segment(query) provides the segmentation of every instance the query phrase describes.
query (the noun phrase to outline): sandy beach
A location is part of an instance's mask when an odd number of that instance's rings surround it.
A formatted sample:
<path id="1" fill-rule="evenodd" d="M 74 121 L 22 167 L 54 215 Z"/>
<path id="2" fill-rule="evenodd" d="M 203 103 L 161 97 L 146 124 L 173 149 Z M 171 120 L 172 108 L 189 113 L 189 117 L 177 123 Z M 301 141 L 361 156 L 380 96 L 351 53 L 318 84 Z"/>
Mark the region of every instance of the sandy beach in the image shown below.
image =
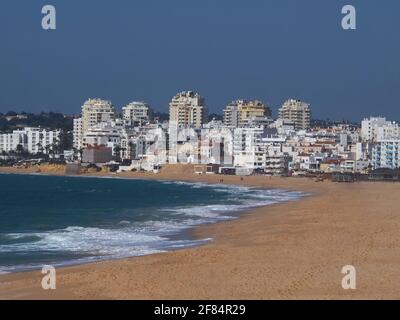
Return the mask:
<path id="1" fill-rule="evenodd" d="M 263 207 L 244 214 L 237 220 L 202 226 L 193 230 L 195 237 L 215 239 L 210 243 L 200 247 L 152 255 L 65 268 L 57 270 L 57 290 L 45 291 L 41 288 L 42 273 L 33 272 L 0 276 L 0 299 L 255 299 L 400 299 L 400 213 L 400 184 L 366 182 L 350 184 L 336 184 L 328 181 L 318 182 L 305 178 L 273 178 L 258 176 L 244 177 L 209 175 L 195 175 L 179 166 L 158 174 L 130 173 L 119 174 L 120 177 L 196 181 L 215 183 L 239 184 L 272 188 L 282 188 L 307 192 L 311 195 L 299 201 Z M 341 285 L 342 277 L 341 270 L 344 265 L 353 265 L 357 271 L 357 290 L 344 290 Z M 1 168 L 3 172 L 15 172 L 15 169 Z M 30 173 L 28 169 L 16 172 Z M 52 174 L 62 174 L 62 172 L 48 172 Z"/>

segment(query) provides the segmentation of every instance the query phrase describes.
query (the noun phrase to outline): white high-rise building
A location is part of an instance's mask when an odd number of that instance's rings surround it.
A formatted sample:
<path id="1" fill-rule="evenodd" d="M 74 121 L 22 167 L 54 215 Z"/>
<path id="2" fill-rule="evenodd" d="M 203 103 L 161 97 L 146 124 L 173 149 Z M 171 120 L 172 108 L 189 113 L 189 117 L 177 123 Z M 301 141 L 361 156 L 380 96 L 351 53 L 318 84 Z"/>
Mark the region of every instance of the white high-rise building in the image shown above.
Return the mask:
<path id="1" fill-rule="evenodd" d="M 237 102 L 238 101 L 235 101 L 226 106 L 223 113 L 223 119 L 224 125 L 228 126 L 229 127 L 235 128 L 239 127 L 239 108 Z"/>
<path id="2" fill-rule="evenodd" d="M 80 150 L 82 147 L 82 140 L 83 136 L 82 131 L 82 118 L 78 118 L 73 120 L 73 147 L 78 150 Z"/>
<path id="3" fill-rule="evenodd" d="M 143 122 L 148 122 L 150 119 L 150 109 L 149 105 L 143 102 L 131 102 L 126 106 L 122 108 L 123 110 L 123 118 L 126 124 L 131 125 L 138 122 L 142 123 Z"/>
<path id="4" fill-rule="evenodd" d="M 107 101 L 99 99 L 88 99 L 82 107 L 82 128 L 83 134 L 91 127 L 99 123 L 104 122 L 109 122 L 115 120 L 116 114 L 115 109 L 110 101 Z"/>
<path id="5" fill-rule="evenodd" d="M 98 99 L 89 99 L 83 104 L 82 109 L 82 114 L 81 118 L 74 120 L 74 131 L 73 129 L 74 138 L 73 136 L 74 148 L 80 150 L 83 146 L 83 139 L 85 134 L 94 126 L 100 123 L 108 123 L 116 119 L 116 115 L 115 108 L 113 107 L 111 102 L 109 101 Z"/>
<path id="6" fill-rule="evenodd" d="M 205 100 L 199 94 L 192 91 L 182 92 L 174 96 L 170 104 L 170 125 L 178 127 L 186 127 L 201 128 L 206 121 L 207 115 L 207 109 L 205 105 Z"/>
<path id="7" fill-rule="evenodd" d="M 237 100 L 230 103 L 224 110 L 224 124 L 229 127 L 237 128 L 238 127 L 242 127 L 248 125 L 251 121 L 263 119 L 271 117 L 271 112 L 270 108 L 266 106 L 260 101 L 254 100 L 256 101 Z"/>
<path id="8" fill-rule="evenodd" d="M 290 122 L 294 123 L 295 129 L 296 131 L 301 130 L 306 130 L 310 128 L 311 116 L 311 110 L 310 105 L 306 103 L 299 100 L 289 99 L 283 105 L 279 110 L 279 118 Z"/>

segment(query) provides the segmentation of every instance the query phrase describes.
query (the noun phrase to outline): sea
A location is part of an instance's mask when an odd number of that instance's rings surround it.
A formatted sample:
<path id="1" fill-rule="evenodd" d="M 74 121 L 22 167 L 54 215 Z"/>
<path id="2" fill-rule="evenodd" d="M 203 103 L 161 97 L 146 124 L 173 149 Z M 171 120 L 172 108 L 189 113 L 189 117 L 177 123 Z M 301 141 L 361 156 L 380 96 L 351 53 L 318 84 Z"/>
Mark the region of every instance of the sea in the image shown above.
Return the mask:
<path id="1" fill-rule="evenodd" d="M 98 261 L 146 255 L 196 246 L 210 242 L 212 239 L 193 239 L 190 230 L 194 227 L 238 218 L 240 214 L 249 209 L 277 203 L 296 200 L 304 196 L 301 192 L 273 189 L 268 189 L 231 185 L 111 178 L 0 174 L 0 274 L 41 269 L 45 264 L 56 267 L 82 264 Z"/>

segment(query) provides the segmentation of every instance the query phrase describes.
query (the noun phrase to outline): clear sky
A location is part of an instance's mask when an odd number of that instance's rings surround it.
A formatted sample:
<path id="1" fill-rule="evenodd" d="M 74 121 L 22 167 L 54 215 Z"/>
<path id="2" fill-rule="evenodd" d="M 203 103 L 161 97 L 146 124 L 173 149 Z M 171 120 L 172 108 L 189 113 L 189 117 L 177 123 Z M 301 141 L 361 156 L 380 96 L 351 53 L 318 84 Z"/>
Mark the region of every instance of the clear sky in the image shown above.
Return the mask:
<path id="1" fill-rule="evenodd" d="M 238 98 L 261 99 L 272 107 L 275 115 L 278 107 L 289 97 L 298 98 L 311 103 L 315 118 L 360 120 L 364 116 L 381 115 L 400 120 L 400 1 L 396 0 L 245 0 L 116 0 L 112 1 L 94 0 L 0 0 L 0 113 L 10 110 L 25 111 L 55 111 L 78 114 L 82 103 L 89 97 L 109 98 L 119 108 L 133 100 L 145 100 L 157 110 L 167 112 L 169 100 L 178 91 L 195 90 L 205 97 L 211 112 L 219 112 L 230 101 Z M 53 4 L 57 10 L 57 31 L 44 31 L 41 27 L 41 9 L 44 4 Z M 353 4 L 357 10 L 357 31 L 344 31 L 341 27 L 341 7 L 346 4 Z"/>

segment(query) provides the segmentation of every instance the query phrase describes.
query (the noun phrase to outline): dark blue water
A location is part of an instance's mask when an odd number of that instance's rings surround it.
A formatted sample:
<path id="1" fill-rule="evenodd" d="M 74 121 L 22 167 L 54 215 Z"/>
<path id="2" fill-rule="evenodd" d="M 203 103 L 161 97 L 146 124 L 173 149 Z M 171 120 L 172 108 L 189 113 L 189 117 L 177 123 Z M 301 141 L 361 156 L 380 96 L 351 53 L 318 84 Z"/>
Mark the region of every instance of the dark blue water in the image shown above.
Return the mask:
<path id="1" fill-rule="evenodd" d="M 296 199 L 301 196 L 299 193 L 280 190 L 271 190 L 233 186 L 175 182 L 165 182 L 104 178 L 84 178 L 29 175 L 14 175 L 0 174 L 0 272 L 8 272 L 40 268 L 43 264 L 61 265 L 76 264 L 93 261 L 143 255 L 202 244 L 210 239 L 195 240 L 189 239 L 183 231 L 197 225 L 235 218 L 236 213 L 248 208 Z"/>

